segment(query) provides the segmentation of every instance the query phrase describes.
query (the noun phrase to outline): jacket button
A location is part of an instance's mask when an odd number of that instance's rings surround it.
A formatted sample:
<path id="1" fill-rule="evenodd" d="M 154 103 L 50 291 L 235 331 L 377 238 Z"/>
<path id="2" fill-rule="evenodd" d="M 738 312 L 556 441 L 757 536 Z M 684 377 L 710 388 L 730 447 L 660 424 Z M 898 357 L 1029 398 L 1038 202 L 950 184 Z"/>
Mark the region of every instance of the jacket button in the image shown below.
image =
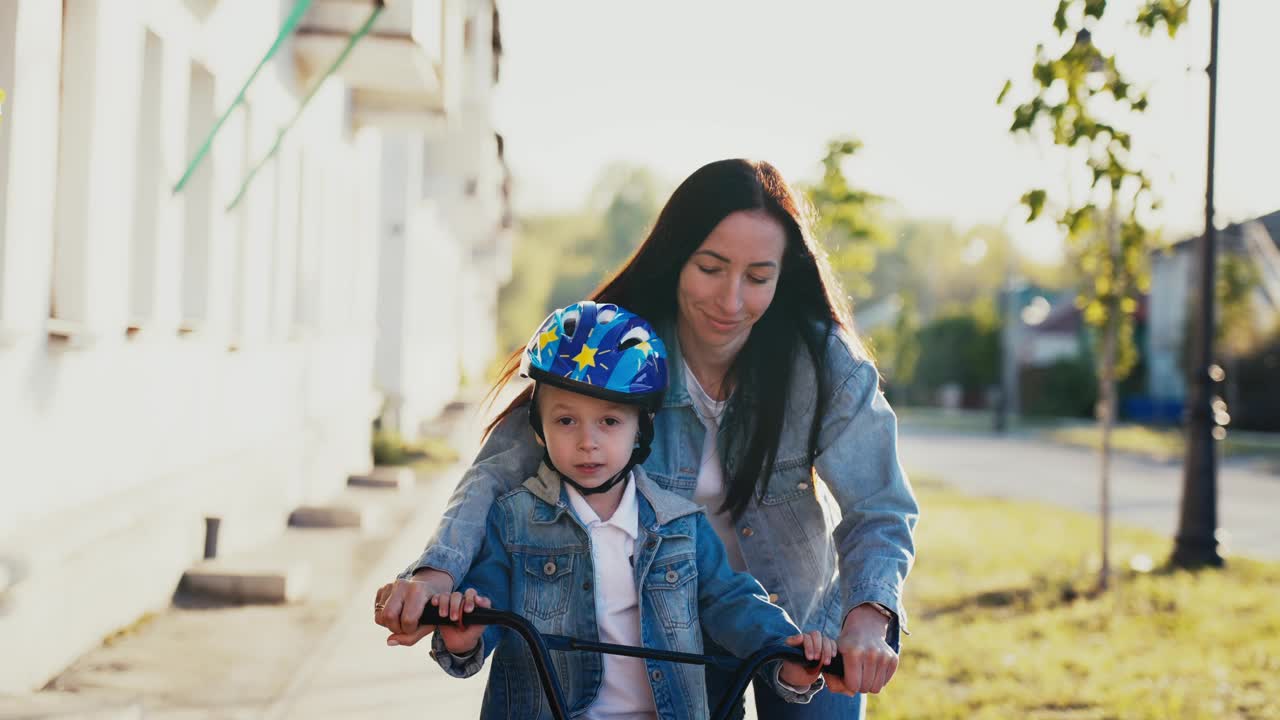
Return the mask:
<path id="1" fill-rule="evenodd" d="M 744 537 L 750 537 L 754 534 L 754 530 L 749 527 L 744 527 L 741 532 Z"/>
<path id="2" fill-rule="evenodd" d="M 582 587 L 584 591 L 591 591 L 592 587 L 592 586 L 591 582 L 587 581 L 588 582 L 584 582 Z"/>
<path id="3" fill-rule="evenodd" d="M 666 582 L 670 583 L 674 583 L 678 580 L 679 576 L 677 572 L 673 570 L 669 570 L 665 576 Z"/>
<path id="4" fill-rule="evenodd" d="M 801 482 L 797 484 L 797 489 L 802 490 L 806 490 L 809 486 L 808 482 Z"/>
<path id="5" fill-rule="evenodd" d="M 656 669 L 651 672 L 651 677 L 655 682 L 659 682 L 662 680 L 663 674 L 661 670 Z"/>
<path id="6" fill-rule="evenodd" d="M 556 571 L 557 567 L 555 563 L 551 561 L 549 561 L 544 565 L 543 570 L 546 575 L 553 575 Z"/>
<path id="7" fill-rule="evenodd" d="M 775 593 L 770 593 L 768 597 L 770 602 L 773 603 L 777 603 L 778 599 L 778 595 Z"/>
<path id="8" fill-rule="evenodd" d="M 647 549 L 652 549 L 656 547 L 656 541 L 654 540 L 649 540 L 645 545 L 646 550 Z"/>

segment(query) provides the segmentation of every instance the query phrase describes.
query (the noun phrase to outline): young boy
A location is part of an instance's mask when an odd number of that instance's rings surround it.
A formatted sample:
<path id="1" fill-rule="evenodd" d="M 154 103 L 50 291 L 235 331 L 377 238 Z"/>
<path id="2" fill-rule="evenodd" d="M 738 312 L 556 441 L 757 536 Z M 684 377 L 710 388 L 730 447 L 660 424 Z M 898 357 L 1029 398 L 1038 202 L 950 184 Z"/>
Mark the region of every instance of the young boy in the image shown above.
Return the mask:
<path id="1" fill-rule="evenodd" d="M 762 587 L 748 574 L 731 571 L 721 543 L 699 506 L 650 482 L 641 467 L 653 436 L 653 417 L 666 387 L 666 349 L 645 320 L 614 305 L 582 302 L 551 314 L 530 341 L 522 358 L 521 374 L 536 381 L 528 418 L 545 451 L 539 474 L 497 500 L 489 514 L 485 543 L 460 587 L 466 591 L 437 595 L 429 601 L 457 624 L 440 626 L 433 638 L 432 655 L 449 674 L 464 678 L 478 672 L 490 651 L 495 654 L 482 710 L 483 718 L 541 718 L 550 716 L 530 656 L 520 639 L 496 627 L 467 626 L 465 614 L 478 606 L 510 608 L 532 621 L 539 631 L 611 643 L 701 653 L 703 632 L 740 658 L 780 640 L 804 648 L 806 658 L 827 664 L 835 654 L 835 643 L 816 632 L 802 635 L 783 610 L 769 603 Z M 701 666 L 570 651 L 553 656 L 570 713 L 588 718 L 700 718 L 709 715 Z M 791 702 L 807 702 L 823 685 L 818 671 L 788 660 L 766 669 L 763 675 Z"/>

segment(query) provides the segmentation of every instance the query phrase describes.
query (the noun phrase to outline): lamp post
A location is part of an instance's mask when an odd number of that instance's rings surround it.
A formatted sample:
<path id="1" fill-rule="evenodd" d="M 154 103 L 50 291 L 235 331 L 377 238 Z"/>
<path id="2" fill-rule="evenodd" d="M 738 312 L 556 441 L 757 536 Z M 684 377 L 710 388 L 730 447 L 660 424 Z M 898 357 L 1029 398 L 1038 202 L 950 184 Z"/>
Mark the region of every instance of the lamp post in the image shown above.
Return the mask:
<path id="1" fill-rule="evenodd" d="M 1217 548 L 1217 466 L 1214 415 L 1212 408 L 1214 385 L 1223 379 L 1222 369 L 1213 364 L 1213 339 L 1215 295 L 1216 229 L 1214 222 L 1214 183 L 1219 10 L 1221 0 L 1209 0 L 1211 7 L 1211 34 L 1210 59 L 1207 71 L 1209 79 L 1209 103 L 1205 229 L 1200 245 L 1200 273 L 1193 362 L 1189 374 L 1190 391 L 1180 521 L 1171 563 L 1180 567 L 1222 566 L 1224 561 Z"/>

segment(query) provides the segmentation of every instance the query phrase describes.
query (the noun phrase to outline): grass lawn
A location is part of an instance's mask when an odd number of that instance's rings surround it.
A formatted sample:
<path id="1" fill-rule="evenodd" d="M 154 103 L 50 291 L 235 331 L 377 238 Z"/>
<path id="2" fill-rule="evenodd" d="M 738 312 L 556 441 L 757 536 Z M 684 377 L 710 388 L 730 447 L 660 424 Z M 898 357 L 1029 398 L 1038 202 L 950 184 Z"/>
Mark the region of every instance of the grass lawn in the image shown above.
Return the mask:
<path id="1" fill-rule="evenodd" d="M 1112 442 L 1115 450 L 1146 455 L 1161 460 L 1174 460 L 1182 458 L 1185 453 L 1185 439 L 1181 428 L 1154 428 L 1137 425 L 1120 425 L 1113 431 Z M 1229 431 L 1227 437 L 1219 443 L 1219 452 L 1223 458 L 1254 456 L 1280 463 L 1280 435 L 1269 433 L 1257 433 Z M 1069 426 L 1045 431 L 1044 436 L 1051 441 L 1083 447 L 1100 448 L 1100 432 L 1095 425 Z"/>
<path id="2" fill-rule="evenodd" d="M 1095 595 L 1098 522 L 1091 516 L 1034 504 L 962 496 L 933 483 L 916 481 L 923 512 L 917 535 L 918 561 L 906 588 L 912 635 L 905 638 L 900 671 L 886 690 L 871 699 L 868 716 L 877 720 L 900 718 L 1280 718 L 1280 566 L 1231 558 L 1226 571 L 1172 572 L 1160 568 L 1172 546 L 1170 540 L 1148 532 L 1121 528 L 1113 533 L 1113 564 L 1119 568 L 1110 593 Z M 1146 557 L 1158 566 L 1149 573 L 1130 569 L 1131 560 Z"/>

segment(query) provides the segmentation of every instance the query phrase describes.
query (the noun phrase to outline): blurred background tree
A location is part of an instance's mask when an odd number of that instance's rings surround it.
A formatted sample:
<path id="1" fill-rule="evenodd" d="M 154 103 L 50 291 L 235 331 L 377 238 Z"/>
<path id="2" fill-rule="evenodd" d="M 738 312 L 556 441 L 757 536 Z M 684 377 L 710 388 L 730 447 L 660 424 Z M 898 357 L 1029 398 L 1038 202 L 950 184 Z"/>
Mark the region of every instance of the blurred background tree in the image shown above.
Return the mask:
<path id="1" fill-rule="evenodd" d="M 862 142 L 852 136 L 830 140 L 822 160 L 823 174 L 817 183 L 799 186 L 815 213 L 812 229 L 816 238 L 826 250 L 833 269 L 850 295 L 856 300 L 870 297 L 876 292 L 870 277 L 877 265 L 877 255 L 895 246 L 894 237 L 886 228 L 877 210 L 883 198 L 868 191 L 855 187 L 846 174 L 845 165 L 852 160 L 862 147 Z"/>
<path id="2" fill-rule="evenodd" d="M 1115 55 L 1106 53 L 1093 43 L 1090 28 L 1102 22 L 1108 6 L 1106 0 L 1059 0 L 1052 24 L 1057 35 L 1074 40 L 1058 57 L 1049 56 L 1044 45 L 1037 46 L 1031 75 L 1034 82 L 1031 97 L 1014 108 L 1010 133 L 1042 134 L 1083 162 L 1091 179 L 1085 199 L 1053 203 L 1043 188 L 1032 188 L 1021 197 L 1029 212 L 1028 222 L 1034 222 L 1047 207 L 1057 207 L 1057 221 L 1066 232 L 1069 261 L 1078 268 L 1084 280 L 1077 298 L 1087 323 L 1099 329 L 1102 339 L 1096 372 L 1100 399 L 1097 412 L 1101 433 L 1102 559 L 1098 582 L 1101 590 L 1109 586 L 1109 490 L 1111 435 L 1117 408 L 1116 384 L 1134 365 L 1138 354 L 1133 342 L 1134 317 L 1140 296 L 1147 290 L 1150 252 L 1155 249 L 1154 238 L 1143 224 L 1143 218 L 1158 206 L 1150 179 L 1132 154 L 1132 135 L 1119 124 L 1146 110 L 1149 99 L 1120 71 Z M 1186 18 L 1186 0 L 1153 0 L 1144 4 L 1137 19 L 1141 33 L 1148 34 L 1163 23 L 1172 37 Z M 1003 104 L 1014 86 L 1009 79 L 996 101 Z"/>
<path id="3" fill-rule="evenodd" d="M 578 212 L 531 216 L 520 220 L 520 239 L 514 251 L 513 267 L 517 268 L 510 283 L 501 289 L 499 297 L 499 341 L 503 350 L 510 351 L 523 345 L 535 327 L 553 310 L 588 296 L 607 274 L 626 261 L 643 240 L 656 217 L 664 187 L 648 168 L 616 163 L 606 168 L 599 177 L 584 209 Z"/>

